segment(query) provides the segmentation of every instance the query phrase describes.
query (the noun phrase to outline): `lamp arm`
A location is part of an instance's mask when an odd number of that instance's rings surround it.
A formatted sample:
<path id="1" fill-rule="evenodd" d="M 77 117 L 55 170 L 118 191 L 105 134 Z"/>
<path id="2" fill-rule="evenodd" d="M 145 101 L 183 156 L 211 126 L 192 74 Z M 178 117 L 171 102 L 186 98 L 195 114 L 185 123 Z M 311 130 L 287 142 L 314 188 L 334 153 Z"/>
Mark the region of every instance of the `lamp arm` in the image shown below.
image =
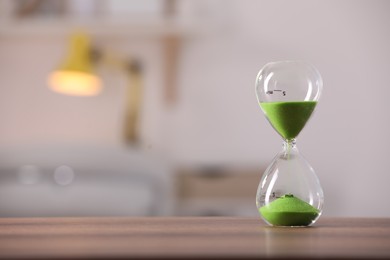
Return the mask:
<path id="1" fill-rule="evenodd" d="M 126 144 L 131 145 L 140 145 L 140 118 L 142 103 L 142 90 L 143 86 L 142 73 L 142 67 L 139 61 L 135 59 L 121 59 L 120 56 L 111 51 L 107 51 L 103 53 L 100 49 L 92 48 L 91 57 L 94 63 L 102 63 L 124 73 L 126 77 L 127 82 L 125 98 L 124 123 L 123 126 L 123 138 Z"/>

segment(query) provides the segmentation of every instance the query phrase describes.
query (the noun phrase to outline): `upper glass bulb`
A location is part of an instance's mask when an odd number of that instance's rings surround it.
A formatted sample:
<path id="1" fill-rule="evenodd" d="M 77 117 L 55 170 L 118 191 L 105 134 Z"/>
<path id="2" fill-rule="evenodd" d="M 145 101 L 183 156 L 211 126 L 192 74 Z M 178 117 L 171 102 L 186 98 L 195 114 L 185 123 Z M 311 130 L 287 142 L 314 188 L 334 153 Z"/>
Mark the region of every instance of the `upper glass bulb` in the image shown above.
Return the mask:
<path id="1" fill-rule="evenodd" d="M 256 94 L 259 103 L 268 120 L 276 131 L 282 136 L 282 138 L 288 141 L 296 138 L 307 122 L 314 110 L 321 93 L 323 84 L 321 76 L 315 67 L 308 63 L 303 61 L 280 61 L 266 64 L 259 72 L 256 79 Z"/>

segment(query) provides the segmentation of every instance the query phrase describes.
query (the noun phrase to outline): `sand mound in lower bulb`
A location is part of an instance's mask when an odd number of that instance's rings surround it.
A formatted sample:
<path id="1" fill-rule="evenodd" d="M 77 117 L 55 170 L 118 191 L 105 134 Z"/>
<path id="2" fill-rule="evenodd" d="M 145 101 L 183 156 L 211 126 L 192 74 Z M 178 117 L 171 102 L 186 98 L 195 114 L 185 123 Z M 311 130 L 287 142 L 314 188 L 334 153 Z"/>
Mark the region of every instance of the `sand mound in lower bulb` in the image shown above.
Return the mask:
<path id="1" fill-rule="evenodd" d="M 260 208 L 259 207 L 259 212 L 267 222 L 275 226 L 308 226 L 317 218 L 319 214 L 319 210 L 315 208 L 306 202 L 296 197 L 291 194 L 287 194 L 283 196 Z"/>

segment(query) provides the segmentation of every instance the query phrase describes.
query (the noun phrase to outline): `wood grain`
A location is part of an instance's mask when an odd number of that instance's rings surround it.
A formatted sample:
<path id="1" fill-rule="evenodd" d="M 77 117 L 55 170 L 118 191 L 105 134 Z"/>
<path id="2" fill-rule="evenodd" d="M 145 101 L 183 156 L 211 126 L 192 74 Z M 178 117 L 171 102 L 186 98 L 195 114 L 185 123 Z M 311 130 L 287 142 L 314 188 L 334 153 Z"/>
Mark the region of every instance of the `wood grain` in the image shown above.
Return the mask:
<path id="1" fill-rule="evenodd" d="M 322 218 L 313 227 L 305 228 L 278 228 L 265 226 L 261 220 L 257 218 L 201 217 L 197 218 L 177 217 L 170 218 L 6 218 L 0 219 L 0 259 L 22 259 L 26 258 L 45 259 L 86 259 L 145 258 L 241 258 L 390 258 L 390 219 L 332 218 Z"/>

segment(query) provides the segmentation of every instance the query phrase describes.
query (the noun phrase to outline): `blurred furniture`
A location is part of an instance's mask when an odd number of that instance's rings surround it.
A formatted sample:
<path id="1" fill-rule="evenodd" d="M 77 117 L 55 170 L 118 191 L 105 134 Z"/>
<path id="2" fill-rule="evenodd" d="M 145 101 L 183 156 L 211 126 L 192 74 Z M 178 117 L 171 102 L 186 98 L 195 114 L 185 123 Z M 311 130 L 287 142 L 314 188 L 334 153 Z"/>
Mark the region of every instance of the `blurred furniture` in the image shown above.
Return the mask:
<path id="1" fill-rule="evenodd" d="M 168 166 L 139 150 L 121 147 L 91 146 L 73 145 L 49 145 L 45 146 L 25 146 L 0 150 L 0 217 L 20 217 L 99 216 L 153 216 L 170 215 L 173 201 L 171 183 L 171 172 Z"/>
<path id="2" fill-rule="evenodd" d="M 297 259 L 357 259 L 390 258 L 390 218 L 382 219 L 326 218 L 320 219 L 312 228 L 274 228 L 266 226 L 259 218 L 228 218 L 224 217 L 202 218 L 177 218 L 16 218 L 0 218 L 0 259 L 126 259 L 130 258 L 165 259 L 211 259 L 261 259 L 265 258 L 280 259 L 292 258 Z"/>
<path id="3" fill-rule="evenodd" d="M 232 167 L 198 167 L 196 168 L 183 168 L 178 170 L 175 176 L 176 186 L 176 205 L 175 210 L 177 215 L 186 216 L 258 216 L 255 200 L 256 192 L 263 170 L 264 169 Z"/>

